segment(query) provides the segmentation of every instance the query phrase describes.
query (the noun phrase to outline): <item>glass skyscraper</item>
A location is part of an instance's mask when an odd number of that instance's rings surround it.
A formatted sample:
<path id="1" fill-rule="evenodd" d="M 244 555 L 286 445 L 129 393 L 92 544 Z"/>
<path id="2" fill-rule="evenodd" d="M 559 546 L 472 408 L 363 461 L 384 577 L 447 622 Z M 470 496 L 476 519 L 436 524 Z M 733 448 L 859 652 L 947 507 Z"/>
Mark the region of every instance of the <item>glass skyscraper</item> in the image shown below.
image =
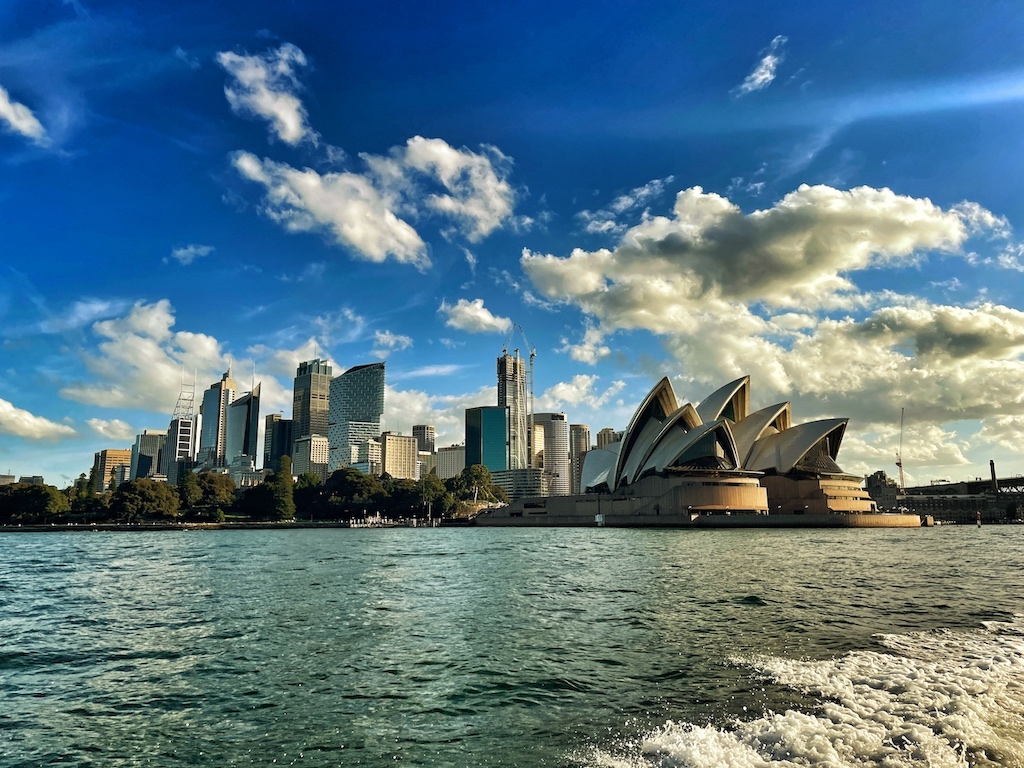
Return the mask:
<path id="1" fill-rule="evenodd" d="M 381 433 L 381 420 L 384 412 L 385 362 L 379 362 L 352 367 L 330 382 L 330 406 L 327 433 L 330 449 L 328 467 L 330 472 L 354 462 L 353 448 L 366 441 L 378 439 Z"/>
<path id="2" fill-rule="evenodd" d="M 227 415 L 228 405 L 234 401 L 237 387 L 229 368 L 220 381 L 212 384 L 204 394 L 200 409 L 202 424 L 198 461 L 205 467 L 222 467 L 226 465 Z"/>
<path id="3" fill-rule="evenodd" d="M 465 463 L 467 467 L 478 464 L 482 465 L 492 472 L 504 471 L 510 469 L 509 432 L 509 408 L 505 406 L 484 406 L 467 409 L 465 416 Z"/>
<path id="4" fill-rule="evenodd" d="M 332 369 L 330 365 L 319 358 L 299 364 L 294 381 L 293 396 L 293 435 L 296 442 L 301 438 L 313 435 L 327 436 L 328 430 L 328 419 L 330 388 Z"/>
<path id="5" fill-rule="evenodd" d="M 227 408 L 227 429 L 225 459 L 229 465 L 238 456 L 242 455 L 250 457 L 254 464 L 258 456 L 258 439 L 260 396 L 261 385 L 257 384 L 252 391 L 233 401 Z"/>

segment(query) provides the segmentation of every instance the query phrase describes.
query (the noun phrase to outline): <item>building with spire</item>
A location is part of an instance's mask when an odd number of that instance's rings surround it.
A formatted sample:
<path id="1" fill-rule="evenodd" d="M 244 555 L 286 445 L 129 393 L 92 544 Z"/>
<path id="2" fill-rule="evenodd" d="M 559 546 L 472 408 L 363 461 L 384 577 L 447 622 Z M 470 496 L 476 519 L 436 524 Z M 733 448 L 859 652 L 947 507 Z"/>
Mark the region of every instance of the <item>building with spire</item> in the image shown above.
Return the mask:
<path id="1" fill-rule="evenodd" d="M 219 381 L 212 384 L 204 394 L 200 408 L 202 419 L 198 457 L 199 464 L 206 468 L 218 468 L 227 466 L 227 407 L 235 400 L 237 385 L 231 374 L 230 366 Z"/>

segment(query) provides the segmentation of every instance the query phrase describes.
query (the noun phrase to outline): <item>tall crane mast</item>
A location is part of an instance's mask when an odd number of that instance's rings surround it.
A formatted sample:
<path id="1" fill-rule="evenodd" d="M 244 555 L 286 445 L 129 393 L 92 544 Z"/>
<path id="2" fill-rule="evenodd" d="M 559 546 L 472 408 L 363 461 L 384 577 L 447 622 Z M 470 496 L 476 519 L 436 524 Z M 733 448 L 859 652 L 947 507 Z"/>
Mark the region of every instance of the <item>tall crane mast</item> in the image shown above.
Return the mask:
<path id="1" fill-rule="evenodd" d="M 900 434 L 898 451 L 896 455 L 896 464 L 899 474 L 899 489 L 900 493 L 905 493 L 905 481 L 902 457 L 902 445 L 904 425 L 904 413 L 905 409 L 901 407 Z"/>

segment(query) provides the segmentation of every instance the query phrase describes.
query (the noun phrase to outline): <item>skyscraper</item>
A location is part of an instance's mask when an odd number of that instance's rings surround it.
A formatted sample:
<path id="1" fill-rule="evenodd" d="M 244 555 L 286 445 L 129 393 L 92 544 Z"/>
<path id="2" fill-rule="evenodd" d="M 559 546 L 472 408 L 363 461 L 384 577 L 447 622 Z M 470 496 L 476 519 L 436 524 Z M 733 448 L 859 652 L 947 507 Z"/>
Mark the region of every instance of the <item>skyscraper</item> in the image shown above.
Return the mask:
<path id="1" fill-rule="evenodd" d="M 534 424 L 544 428 L 543 445 L 543 470 L 548 479 L 548 490 L 550 495 L 569 495 L 571 491 L 571 474 L 570 470 L 568 426 L 565 413 L 540 413 L 533 416 Z"/>
<path id="2" fill-rule="evenodd" d="M 609 427 L 604 427 L 597 434 L 596 443 L 597 449 L 602 449 L 611 444 L 620 441 L 622 436 L 622 433 Z"/>
<path id="3" fill-rule="evenodd" d="M 229 465 L 237 456 L 248 456 L 254 464 L 259 454 L 258 439 L 260 396 L 261 384 L 256 384 L 252 391 L 233 401 L 227 408 L 227 428 L 225 458 Z"/>
<path id="4" fill-rule="evenodd" d="M 395 479 L 417 479 L 416 472 L 418 454 L 416 437 L 406 436 L 386 432 L 380 435 L 382 471 Z"/>
<path id="5" fill-rule="evenodd" d="M 590 432 L 589 425 L 581 424 L 570 424 L 569 429 L 569 450 L 571 481 L 571 494 L 577 494 L 581 493 L 580 482 L 583 462 L 585 455 L 590 450 Z"/>
<path id="6" fill-rule="evenodd" d="M 384 410 L 385 362 L 379 362 L 352 367 L 330 382 L 330 411 L 328 431 L 330 450 L 329 468 L 331 472 L 353 462 L 353 448 L 366 440 L 377 439 L 381 431 L 381 420 Z"/>
<path id="7" fill-rule="evenodd" d="M 234 401 L 237 388 L 229 367 L 220 381 L 213 383 L 204 394 L 200 409 L 202 424 L 198 461 L 202 466 L 210 468 L 226 466 L 227 414 L 228 405 Z"/>
<path id="8" fill-rule="evenodd" d="M 95 492 L 99 493 L 117 487 L 117 476 L 116 471 L 119 466 L 131 466 L 132 449 L 104 449 L 94 454 L 93 476 Z"/>
<path id="9" fill-rule="evenodd" d="M 435 441 L 436 431 L 434 425 L 421 425 L 412 426 L 412 434 L 417 440 L 418 448 L 418 452 L 435 453 Z"/>
<path id="10" fill-rule="evenodd" d="M 509 410 L 507 406 L 484 406 L 467 409 L 465 415 L 465 463 L 467 467 L 480 464 L 492 472 L 508 470 L 509 466 Z"/>
<path id="11" fill-rule="evenodd" d="M 294 382 L 293 397 L 293 433 L 296 444 L 301 438 L 313 435 L 328 436 L 328 415 L 332 369 L 330 365 L 319 358 L 299 364 Z"/>
<path id="12" fill-rule="evenodd" d="M 509 408 L 509 439 L 510 469 L 521 469 L 529 466 L 528 453 L 528 413 L 526 360 L 518 356 L 520 350 L 516 349 L 512 355 L 507 354 L 507 349 L 497 360 L 497 384 L 498 392 L 497 405 Z"/>
<path id="13" fill-rule="evenodd" d="M 150 477 L 158 473 L 161 454 L 164 448 L 167 435 L 166 431 L 144 430 L 142 434 L 138 434 L 131 453 L 131 461 L 130 478 L 134 480 L 140 478 Z"/>
<path id="14" fill-rule="evenodd" d="M 280 460 L 282 456 L 291 456 L 294 449 L 293 420 L 283 418 L 281 414 L 271 414 L 266 416 L 265 423 L 264 450 L 264 460 L 263 465 L 265 469 L 270 469 L 276 472 L 280 470 Z"/>

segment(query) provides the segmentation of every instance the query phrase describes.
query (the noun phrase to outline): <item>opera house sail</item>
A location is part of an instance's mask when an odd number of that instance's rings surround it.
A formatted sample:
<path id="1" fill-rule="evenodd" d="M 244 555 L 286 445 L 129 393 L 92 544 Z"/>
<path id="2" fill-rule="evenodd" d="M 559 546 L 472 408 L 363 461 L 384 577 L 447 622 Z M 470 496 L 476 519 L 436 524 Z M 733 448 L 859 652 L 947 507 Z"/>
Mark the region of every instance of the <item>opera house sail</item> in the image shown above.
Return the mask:
<path id="1" fill-rule="evenodd" d="M 750 377 L 746 375 L 713 392 L 696 405 L 678 402 L 669 378 L 661 379 L 640 403 L 620 441 L 586 452 L 581 475 L 581 495 L 526 498 L 479 514 L 477 525 L 501 525 L 757 527 L 810 526 L 841 527 L 915 527 L 921 524 L 919 516 L 882 514 L 861 485 L 862 477 L 845 473 L 836 462 L 848 419 L 834 418 L 793 425 L 790 403 L 778 403 L 750 413 L 751 392 Z"/>

